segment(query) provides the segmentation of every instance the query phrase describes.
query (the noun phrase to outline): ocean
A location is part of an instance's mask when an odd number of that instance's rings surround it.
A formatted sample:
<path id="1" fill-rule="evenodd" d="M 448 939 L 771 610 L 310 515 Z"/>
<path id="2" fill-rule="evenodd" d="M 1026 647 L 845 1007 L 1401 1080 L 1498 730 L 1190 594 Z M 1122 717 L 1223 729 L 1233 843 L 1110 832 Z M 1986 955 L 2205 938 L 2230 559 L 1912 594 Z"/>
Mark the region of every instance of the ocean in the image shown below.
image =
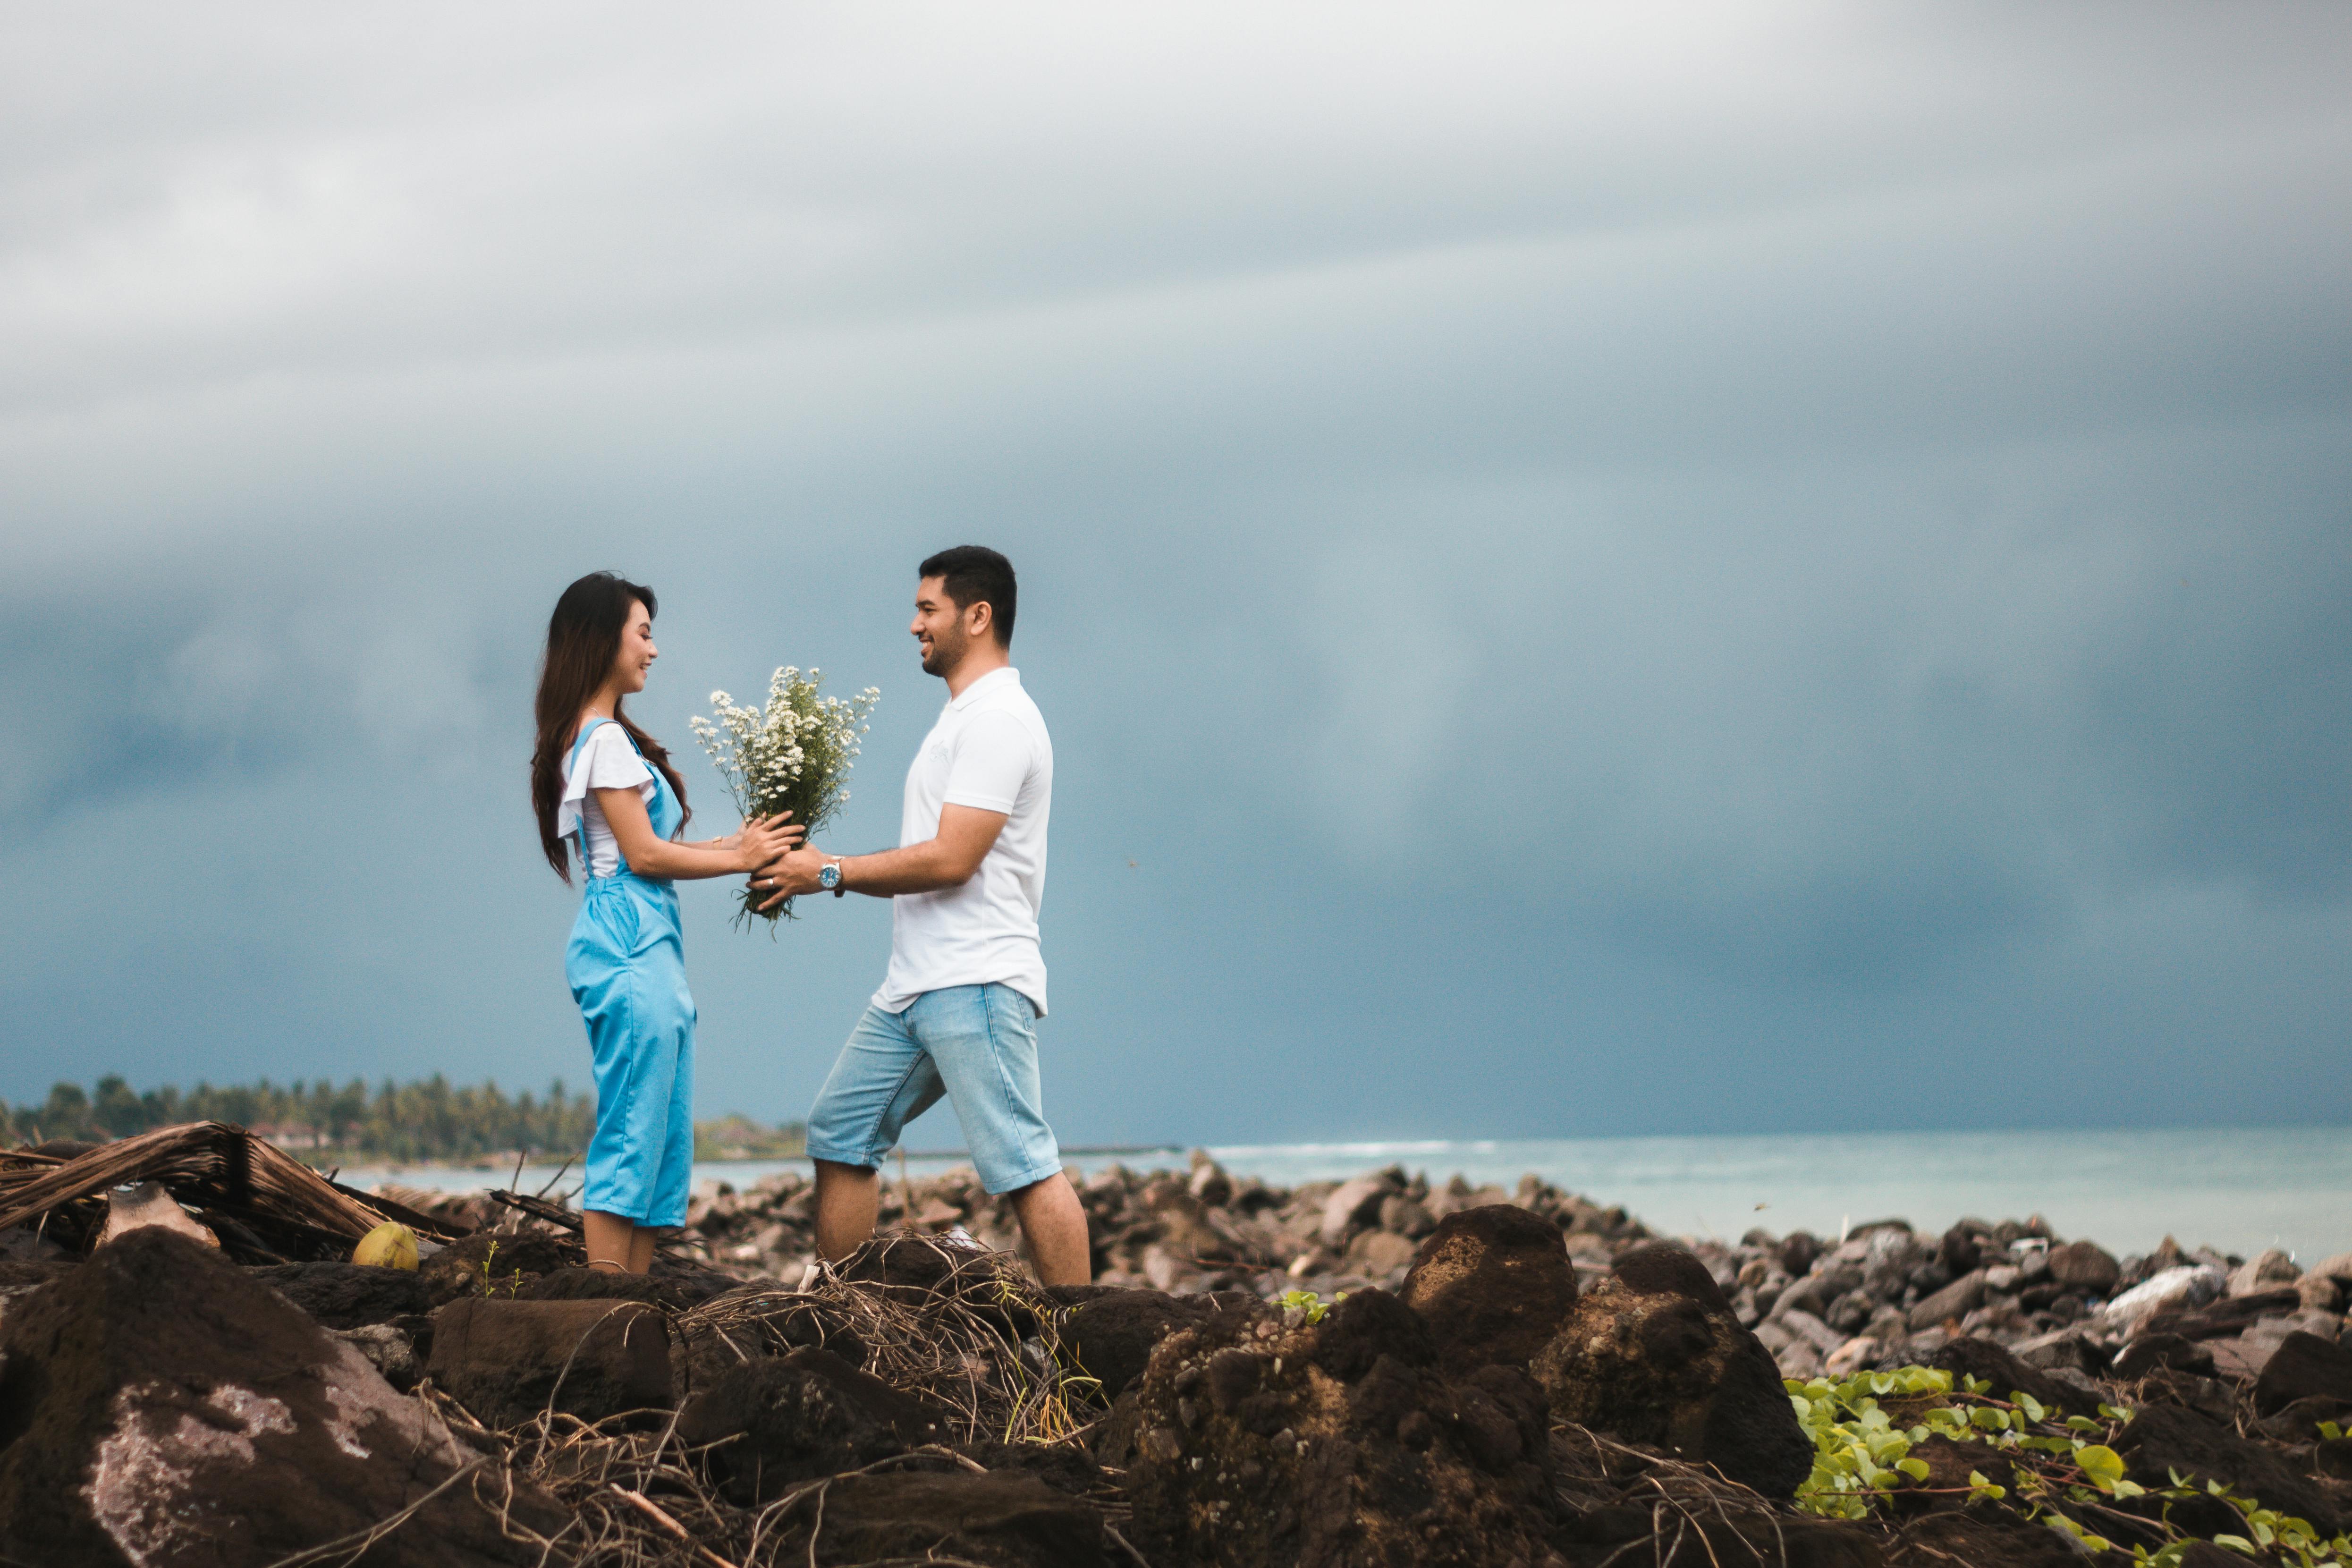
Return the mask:
<path id="1" fill-rule="evenodd" d="M 2197 1130 L 2111 1131 L 1901 1132 L 1552 1140 L 1417 1141 L 1211 1146 L 1209 1152 L 1231 1172 L 1286 1186 L 1398 1165 L 1441 1184 L 1453 1174 L 1512 1190 L 1526 1173 L 1628 1211 L 1662 1235 L 1735 1238 L 1756 1226 L 1780 1235 L 1801 1228 L 1832 1238 L 1848 1226 L 1893 1216 L 1937 1232 L 1965 1215 L 1996 1221 L 2041 1215 L 2062 1238 L 2091 1237 L 2119 1256 L 2153 1249 L 2164 1237 L 2242 1255 L 2281 1247 L 2305 1262 L 2352 1249 L 2352 1129 Z M 340 1179 L 363 1188 L 386 1180 L 446 1192 L 507 1185 L 512 1166 L 347 1169 Z M 1089 1173 L 1107 1165 L 1185 1167 L 1186 1150 L 1072 1152 L 1067 1162 Z M 776 1170 L 809 1170 L 805 1160 L 698 1163 L 696 1177 L 747 1186 Z M 960 1154 L 908 1155 L 909 1175 L 933 1175 L 965 1163 Z M 531 1192 L 558 1175 L 554 1166 L 525 1168 L 521 1189 Z"/>

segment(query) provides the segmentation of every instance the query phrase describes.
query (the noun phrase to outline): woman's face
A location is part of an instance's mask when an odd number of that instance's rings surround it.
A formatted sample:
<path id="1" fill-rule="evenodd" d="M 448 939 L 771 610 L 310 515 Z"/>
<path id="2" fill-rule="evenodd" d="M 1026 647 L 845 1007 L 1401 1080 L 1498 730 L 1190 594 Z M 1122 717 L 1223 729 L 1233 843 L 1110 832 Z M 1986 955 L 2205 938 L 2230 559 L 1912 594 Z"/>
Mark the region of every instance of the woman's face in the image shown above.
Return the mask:
<path id="1" fill-rule="evenodd" d="M 625 695 L 644 690 L 651 665 L 658 654 L 651 637 L 651 617 L 641 602 L 632 601 L 622 636 L 614 673 L 619 690 Z"/>

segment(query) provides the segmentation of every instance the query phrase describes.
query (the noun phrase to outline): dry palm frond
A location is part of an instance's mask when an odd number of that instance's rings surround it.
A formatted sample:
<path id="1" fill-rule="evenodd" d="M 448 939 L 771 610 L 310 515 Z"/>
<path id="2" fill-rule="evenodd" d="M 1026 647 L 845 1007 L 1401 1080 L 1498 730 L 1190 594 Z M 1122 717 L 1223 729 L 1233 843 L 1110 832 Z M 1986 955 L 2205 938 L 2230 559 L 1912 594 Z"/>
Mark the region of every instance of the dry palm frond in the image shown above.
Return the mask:
<path id="1" fill-rule="evenodd" d="M 457 1234 L 397 1205 L 376 1202 L 335 1184 L 266 1141 L 229 1123 L 205 1122 L 155 1129 L 62 1161 L 19 1152 L 0 1162 L 0 1230 L 98 1197 L 118 1185 L 159 1181 L 176 1199 L 211 1222 L 223 1222 L 249 1232 L 247 1250 L 311 1255 L 352 1243 L 388 1218 L 398 1218 L 427 1237 L 446 1242 Z"/>

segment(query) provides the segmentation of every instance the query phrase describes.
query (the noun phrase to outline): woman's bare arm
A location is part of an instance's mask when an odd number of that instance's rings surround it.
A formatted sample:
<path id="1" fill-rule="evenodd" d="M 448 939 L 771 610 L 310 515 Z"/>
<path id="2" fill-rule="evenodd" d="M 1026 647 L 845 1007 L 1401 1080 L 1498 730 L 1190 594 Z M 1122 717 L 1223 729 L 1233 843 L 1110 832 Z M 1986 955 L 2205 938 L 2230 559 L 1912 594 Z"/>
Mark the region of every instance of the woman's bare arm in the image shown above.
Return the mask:
<path id="1" fill-rule="evenodd" d="M 789 813 L 747 824 L 734 836 L 700 844 L 683 844 L 656 837 L 643 799 L 635 787 L 593 790 L 628 868 L 636 875 L 661 879 L 698 879 L 746 873 L 781 856 L 803 837 L 802 826 L 785 823 Z"/>

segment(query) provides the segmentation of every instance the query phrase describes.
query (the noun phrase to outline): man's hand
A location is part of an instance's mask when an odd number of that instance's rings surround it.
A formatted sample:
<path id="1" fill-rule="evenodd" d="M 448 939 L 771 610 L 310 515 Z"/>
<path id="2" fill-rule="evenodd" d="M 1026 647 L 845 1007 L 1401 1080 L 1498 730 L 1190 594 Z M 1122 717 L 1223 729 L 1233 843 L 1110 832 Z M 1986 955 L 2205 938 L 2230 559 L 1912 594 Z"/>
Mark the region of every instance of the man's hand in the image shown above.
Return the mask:
<path id="1" fill-rule="evenodd" d="M 754 872 L 750 883 L 754 894 L 770 892 L 773 895 L 756 906 L 758 912 L 764 912 L 781 903 L 783 899 L 819 890 L 819 874 L 830 858 L 814 848 L 795 848 Z"/>
<path id="2" fill-rule="evenodd" d="M 856 857 L 856 886 L 845 889 L 883 898 L 961 887 L 974 876 L 1008 820 L 1008 814 L 957 805 L 944 806 L 937 837 L 918 844 Z M 752 895 L 766 898 L 756 909 L 762 913 L 786 898 L 819 890 L 818 875 L 831 858 L 811 848 L 799 848 L 768 861 L 750 879 Z"/>

